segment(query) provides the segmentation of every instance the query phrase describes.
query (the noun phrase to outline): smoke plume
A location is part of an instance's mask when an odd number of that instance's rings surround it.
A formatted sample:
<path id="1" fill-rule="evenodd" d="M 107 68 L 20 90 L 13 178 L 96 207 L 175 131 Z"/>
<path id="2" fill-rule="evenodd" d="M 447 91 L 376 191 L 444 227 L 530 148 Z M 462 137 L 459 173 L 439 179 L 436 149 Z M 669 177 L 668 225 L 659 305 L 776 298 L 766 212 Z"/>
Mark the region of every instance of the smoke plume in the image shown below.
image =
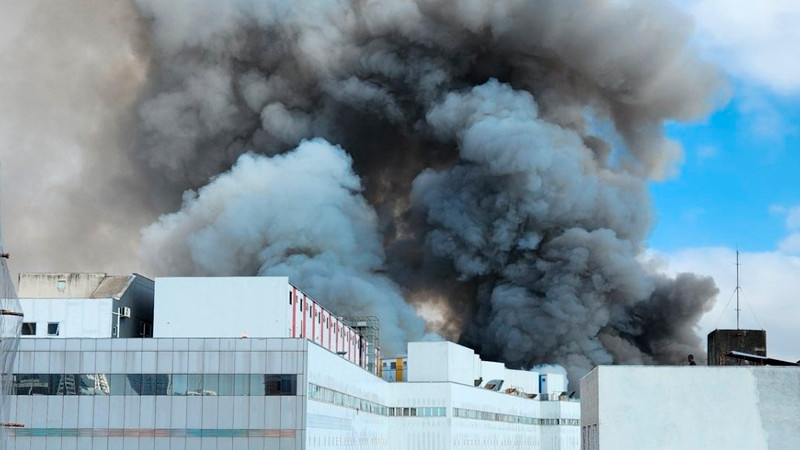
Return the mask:
<path id="1" fill-rule="evenodd" d="M 410 306 L 440 315 L 436 332 L 475 348 L 487 359 L 498 359 L 521 368 L 549 362 L 564 365 L 574 379 L 597 363 L 680 363 L 688 352 L 703 353 L 692 328 L 717 294 L 713 281 L 686 273 L 670 280 L 643 262 L 644 240 L 653 222 L 646 183 L 675 174 L 682 157 L 680 146 L 664 135 L 665 122 L 696 120 L 713 108 L 720 79 L 715 69 L 699 60 L 688 43 L 692 25 L 666 2 L 602 0 L 302 0 L 137 0 L 150 69 L 139 101 L 137 147 L 119 149 L 139 167 L 157 195 L 145 215 L 170 212 L 184 190 L 182 209 L 165 215 L 143 231 L 142 256 L 154 274 L 284 274 L 340 314 L 378 314 L 384 330 L 384 348 L 396 349 L 425 332 Z"/>
<path id="2" fill-rule="evenodd" d="M 340 149 L 320 139 L 302 142 L 294 151 L 270 158 L 249 154 L 240 157 L 230 172 L 219 176 L 196 193 L 186 193 L 182 210 L 165 216 L 143 231 L 142 250 L 160 263 L 165 271 L 178 267 L 178 272 L 214 276 L 233 276 L 243 274 L 280 275 L 303 281 L 299 286 L 340 314 L 351 312 L 380 317 L 384 349 L 395 353 L 404 351 L 400 344 L 423 336 L 425 326 L 404 299 L 397 285 L 377 272 L 384 263 L 384 252 L 376 226 L 377 215 L 360 194 L 360 180 L 352 171 L 350 158 Z"/>

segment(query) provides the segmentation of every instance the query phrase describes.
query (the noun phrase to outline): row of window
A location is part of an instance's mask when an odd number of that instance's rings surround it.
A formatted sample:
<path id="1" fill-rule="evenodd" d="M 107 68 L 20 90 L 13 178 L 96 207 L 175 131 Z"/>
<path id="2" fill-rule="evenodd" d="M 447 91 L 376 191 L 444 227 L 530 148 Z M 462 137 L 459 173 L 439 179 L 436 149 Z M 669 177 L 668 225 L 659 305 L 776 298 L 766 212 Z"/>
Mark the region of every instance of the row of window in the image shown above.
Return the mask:
<path id="1" fill-rule="evenodd" d="M 12 392 L 16 395 L 116 395 L 199 396 L 236 396 L 297 395 L 297 375 L 293 374 L 13 374 Z"/>
<path id="2" fill-rule="evenodd" d="M 336 391 L 312 383 L 308 383 L 308 396 L 311 399 L 349 408 L 374 414 L 387 416 L 389 407 L 370 401 Z"/>
<path id="3" fill-rule="evenodd" d="M 323 324 L 324 322 L 326 328 L 335 327 L 334 332 L 339 333 L 339 337 L 344 337 L 344 332 L 345 328 L 343 324 L 341 326 L 333 321 L 329 315 L 323 323 L 322 319 L 322 315 L 321 311 L 316 311 L 316 319 L 318 324 Z M 302 298 L 298 297 L 298 301 L 299 311 L 302 312 L 304 303 Z M 292 292 L 289 292 L 289 305 L 292 305 L 293 301 L 293 297 Z M 308 317 L 313 319 L 311 307 L 308 307 Z M 349 335 L 348 340 L 349 342 Z"/>
<path id="4" fill-rule="evenodd" d="M 453 408 L 453 413 L 454 417 L 470 419 L 495 421 L 511 423 L 515 423 L 531 425 L 579 425 L 579 419 L 549 418 L 534 418 L 530 417 L 496 413 L 462 408 Z"/>
<path id="5" fill-rule="evenodd" d="M 446 417 L 446 407 L 390 407 L 388 416 L 401 416 L 405 417 L 409 416 L 430 417 Z"/>
<path id="6" fill-rule="evenodd" d="M 34 336 L 36 335 L 37 326 L 37 322 L 23 322 L 21 330 L 21 335 L 25 335 Z M 60 322 L 48 322 L 47 327 L 47 336 L 58 336 L 60 333 Z"/>
<path id="7" fill-rule="evenodd" d="M 446 407 L 389 407 L 367 400 L 356 397 L 310 383 L 309 382 L 308 394 L 309 398 L 316 400 L 363 411 L 374 414 L 386 416 L 411 417 L 415 416 L 424 417 L 442 417 L 446 416 Z"/>

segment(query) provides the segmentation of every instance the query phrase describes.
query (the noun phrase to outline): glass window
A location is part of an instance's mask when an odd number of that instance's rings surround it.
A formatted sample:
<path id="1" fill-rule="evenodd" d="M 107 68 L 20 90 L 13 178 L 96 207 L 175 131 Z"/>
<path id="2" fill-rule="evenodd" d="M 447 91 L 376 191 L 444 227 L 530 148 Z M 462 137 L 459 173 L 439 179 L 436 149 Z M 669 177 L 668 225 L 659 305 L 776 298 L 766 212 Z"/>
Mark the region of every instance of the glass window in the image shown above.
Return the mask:
<path id="1" fill-rule="evenodd" d="M 58 336 L 59 334 L 59 323 L 57 322 L 50 322 L 48 323 L 47 332 L 48 336 Z"/>
<path id="2" fill-rule="evenodd" d="M 250 394 L 251 375 L 237 374 L 238 375 L 233 375 L 234 389 L 233 395 L 240 396 L 246 396 Z"/>
<path id="3" fill-rule="evenodd" d="M 34 336 L 36 335 L 36 323 L 34 322 L 24 322 L 22 325 L 21 331 L 21 335 L 25 335 Z"/>
<path id="4" fill-rule="evenodd" d="M 250 395 L 255 396 L 259 396 L 266 395 L 265 376 L 263 375 L 250 375 L 249 390 L 250 388 Z"/>
<path id="5" fill-rule="evenodd" d="M 203 382 L 202 390 L 200 395 L 209 396 L 214 396 L 219 395 L 219 374 L 206 374 L 202 376 Z"/>
<path id="6" fill-rule="evenodd" d="M 266 395 L 296 395 L 296 375 L 265 375 Z"/>
<path id="7" fill-rule="evenodd" d="M 187 391 L 188 375 L 180 374 L 169 375 L 169 384 L 168 395 L 186 395 Z"/>
<path id="8" fill-rule="evenodd" d="M 128 374 L 124 375 L 127 379 L 126 389 L 124 395 L 141 395 L 142 389 L 142 374 Z"/>
<path id="9" fill-rule="evenodd" d="M 140 390 L 139 395 L 168 395 L 169 387 L 169 375 L 163 374 L 143 374 L 141 378 Z"/>
<path id="10" fill-rule="evenodd" d="M 292 292 L 289 292 L 289 305 L 292 305 Z"/>
<path id="11" fill-rule="evenodd" d="M 128 381 L 126 375 L 122 374 L 110 374 L 106 376 L 108 384 L 108 395 L 125 395 L 126 391 L 128 388 Z"/>
<path id="12" fill-rule="evenodd" d="M 194 396 L 203 395 L 203 376 L 201 375 L 191 374 L 187 376 L 186 395 Z"/>
<path id="13" fill-rule="evenodd" d="M 235 394 L 234 385 L 234 375 L 230 374 L 219 374 L 219 386 L 218 395 L 223 396 L 230 396 Z"/>
<path id="14" fill-rule="evenodd" d="M 14 375 L 14 392 L 18 395 L 50 395 L 51 385 L 49 375 L 39 374 L 21 374 L 17 375 Z"/>

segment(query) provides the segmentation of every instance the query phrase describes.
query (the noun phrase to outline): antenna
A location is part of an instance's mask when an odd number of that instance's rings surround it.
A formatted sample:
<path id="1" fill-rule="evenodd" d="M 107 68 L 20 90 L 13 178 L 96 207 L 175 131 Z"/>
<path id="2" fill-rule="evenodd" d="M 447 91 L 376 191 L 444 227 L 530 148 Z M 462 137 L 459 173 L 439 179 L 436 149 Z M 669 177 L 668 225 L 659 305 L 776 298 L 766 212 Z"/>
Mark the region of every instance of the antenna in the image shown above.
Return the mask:
<path id="1" fill-rule="evenodd" d="M 739 301 L 739 294 L 741 289 L 739 281 L 739 269 L 740 265 L 739 258 L 739 251 L 737 246 L 736 253 L 736 264 L 735 262 L 736 270 L 736 286 L 735 290 L 736 294 L 736 327 L 738 331 L 740 328 L 740 310 L 741 312 Z"/>

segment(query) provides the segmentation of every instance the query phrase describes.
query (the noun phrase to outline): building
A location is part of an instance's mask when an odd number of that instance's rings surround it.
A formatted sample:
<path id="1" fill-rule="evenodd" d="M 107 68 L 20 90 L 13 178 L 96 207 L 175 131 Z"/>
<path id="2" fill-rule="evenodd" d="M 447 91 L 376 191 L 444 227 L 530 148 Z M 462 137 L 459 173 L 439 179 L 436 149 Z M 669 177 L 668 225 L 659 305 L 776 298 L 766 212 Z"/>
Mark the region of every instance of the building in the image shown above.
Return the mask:
<path id="1" fill-rule="evenodd" d="M 708 334 L 707 339 L 708 365 L 749 365 L 754 364 L 747 360 L 728 356 L 730 352 L 735 351 L 760 356 L 766 357 L 767 353 L 766 330 L 724 329 L 717 329 Z"/>
<path id="2" fill-rule="evenodd" d="M 152 338 L 72 337 L 31 337 L 22 340 L 14 369 L 14 394 L 11 398 L 11 419 L 25 427 L 10 429 L 10 448 L 17 449 L 398 449 L 577 449 L 580 442 L 580 404 L 553 392 L 539 393 L 540 373 L 507 369 L 502 364 L 482 361 L 472 350 L 449 342 L 422 342 L 408 344 L 406 383 L 390 383 L 368 370 L 370 347 L 361 334 L 337 343 L 337 330 L 340 337 L 365 325 L 349 326 L 281 277 L 271 278 L 156 278 Z M 545 375 L 547 385 L 561 388 L 558 375 Z"/>
<path id="3" fill-rule="evenodd" d="M 153 281 L 138 274 L 122 276 L 111 276 L 105 273 L 22 273 L 18 279 L 18 297 L 25 316 L 22 328 L 22 337 L 100 338 L 119 337 L 131 338 L 152 336 L 154 285 Z"/>
<path id="4" fill-rule="evenodd" d="M 347 360 L 366 368 L 371 361 L 373 365 L 379 358 L 381 350 L 373 345 L 369 354 L 367 340 L 344 320 L 327 310 L 300 289 L 289 282 L 288 277 L 197 277 L 193 278 L 157 278 L 155 290 L 157 298 L 162 299 L 155 304 L 155 337 L 184 337 L 191 338 L 214 337 L 303 338 L 343 357 Z"/>
<path id="5" fill-rule="evenodd" d="M 599 366 L 581 379 L 581 418 L 582 450 L 673 449 L 691 450 L 710 449 L 796 449 L 800 440 L 800 371 L 797 367 L 731 366 Z"/>
<path id="6" fill-rule="evenodd" d="M 393 382 L 406 382 L 408 370 L 407 368 L 408 360 L 408 356 L 400 356 L 393 358 L 385 358 L 380 360 L 380 370 L 378 374 L 380 377 L 386 381 Z"/>

